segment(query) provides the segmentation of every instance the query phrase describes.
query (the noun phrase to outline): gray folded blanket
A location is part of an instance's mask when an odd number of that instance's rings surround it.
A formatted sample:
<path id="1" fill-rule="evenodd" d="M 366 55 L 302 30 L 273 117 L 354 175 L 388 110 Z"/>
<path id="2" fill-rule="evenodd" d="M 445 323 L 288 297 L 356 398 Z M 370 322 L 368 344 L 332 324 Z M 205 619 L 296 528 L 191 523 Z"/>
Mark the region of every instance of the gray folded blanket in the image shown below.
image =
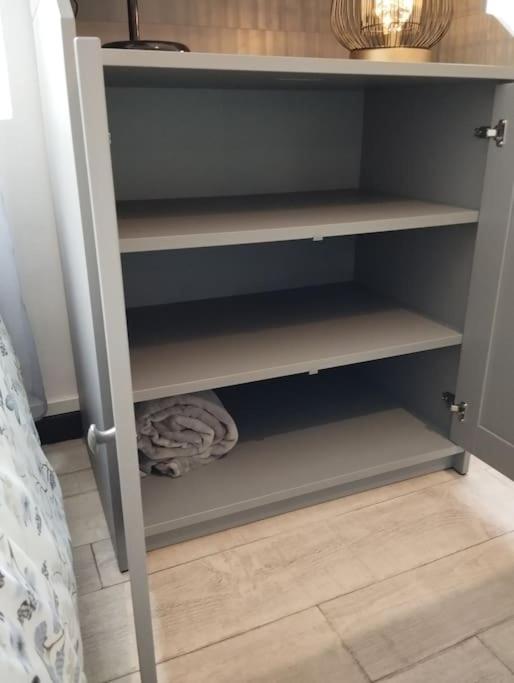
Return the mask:
<path id="1" fill-rule="evenodd" d="M 145 402 L 136 405 L 136 426 L 138 447 L 140 454 L 140 468 L 143 474 L 149 474 L 153 470 L 172 477 L 179 477 L 191 470 L 209 464 L 225 455 L 238 443 L 238 431 L 234 421 L 213 391 L 206 391 Z"/>

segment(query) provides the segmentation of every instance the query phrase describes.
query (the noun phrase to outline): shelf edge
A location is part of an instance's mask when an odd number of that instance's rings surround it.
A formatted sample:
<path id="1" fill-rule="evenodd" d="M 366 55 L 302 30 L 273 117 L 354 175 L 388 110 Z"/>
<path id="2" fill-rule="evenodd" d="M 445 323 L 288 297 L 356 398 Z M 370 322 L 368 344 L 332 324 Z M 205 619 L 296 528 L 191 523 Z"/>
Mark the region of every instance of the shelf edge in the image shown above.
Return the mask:
<path id="1" fill-rule="evenodd" d="M 330 479 L 317 481 L 292 489 L 262 496 L 252 500 L 256 504 L 248 505 L 249 501 L 245 501 L 227 506 L 190 515 L 184 517 L 145 526 L 145 536 L 149 537 L 200 524 L 250 510 L 254 510 L 284 501 L 291 500 L 314 493 L 339 487 L 379 476 L 390 472 L 399 471 L 418 465 L 459 455 L 463 452 L 462 447 L 449 443 L 448 447 L 395 461 L 391 461 L 377 466 L 345 474 Z"/>
<path id="2" fill-rule="evenodd" d="M 228 386 L 306 373 L 316 373 L 323 370 L 366 362 L 453 346 L 462 345 L 463 333 L 455 333 L 439 339 L 396 346 L 394 352 L 378 349 L 318 360 L 312 360 L 293 364 L 255 370 L 250 372 L 233 374 L 217 378 L 210 378 L 149 389 L 135 389 L 133 393 L 135 403 L 176 395 L 220 388 Z"/>
<path id="3" fill-rule="evenodd" d="M 231 231 L 207 233 L 195 233 L 191 231 L 187 234 L 171 236 L 165 235 L 142 237 L 120 237 L 120 253 L 134 253 L 246 244 L 269 243 L 282 241 L 311 239 L 318 240 L 325 238 L 407 230 L 446 226 L 450 227 L 475 223 L 479 221 L 479 212 L 474 210 L 463 210 L 458 212 L 437 215 L 433 217 L 392 219 L 384 221 L 377 226 L 377 221 L 366 221 L 351 223 L 339 223 L 316 226 L 317 225 L 297 227 L 256 229 L 249 231 Z"/>

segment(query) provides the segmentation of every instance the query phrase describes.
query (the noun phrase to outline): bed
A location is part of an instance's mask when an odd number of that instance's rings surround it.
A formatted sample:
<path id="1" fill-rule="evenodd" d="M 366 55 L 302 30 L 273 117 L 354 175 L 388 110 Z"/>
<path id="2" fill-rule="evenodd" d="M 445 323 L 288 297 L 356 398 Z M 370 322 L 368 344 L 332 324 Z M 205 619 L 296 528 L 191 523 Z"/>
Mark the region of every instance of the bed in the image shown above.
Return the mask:
<path id="1" fill-rule="evenodd" d="M 17 360 L 4 324 L 0 317 L 0 681 L 12 683 L 81 683 L 86 681 L 82 664 L 82 648 L 76 600 L 77 594 L 69 532 L 64 514 L 61 490 L 55 473 L 43 453 L 30 411 Z"/>

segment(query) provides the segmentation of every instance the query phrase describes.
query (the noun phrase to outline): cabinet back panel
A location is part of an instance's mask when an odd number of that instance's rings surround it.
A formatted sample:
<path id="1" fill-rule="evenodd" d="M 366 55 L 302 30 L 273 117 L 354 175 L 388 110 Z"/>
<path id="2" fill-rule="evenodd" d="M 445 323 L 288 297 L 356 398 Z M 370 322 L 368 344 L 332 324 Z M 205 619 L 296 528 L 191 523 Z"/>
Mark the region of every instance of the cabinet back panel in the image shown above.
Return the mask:
<path id="1" fill-rule="evenodd" d="M 356 188 L 359 182 L 364 95 L 362 91 L 234 90 L 107 88 L 107 97 L 116 193 L 118 200 L 230 195 Z"/>
<path id="2" fill-rule="evenodd" d="M 495 90 L 493 84 L 473 84 L 404 87 L 367 90 L 365 99 L 364 130 L 361 185 L 366 189 L 476 209 L 480 207 L 487 152 L 489 143 L 474 137 L 474 128 L 483 125 L 490 125 Z"/>
<path id="3" fill-rule="evenodd" d="M 125 254 L 122 258 L 126 303 L 128 308 L 244 294 L 348 281 L 353 279 L 354 267 L 355 237 L 342 237 L 318 241 L 306 240 L 265 244 L 155 252 L 135 254 Z"/>
<path id="4" fill-rule="evenodd" d="M 401 303 L 453 328 L 462 331 L 464 326 L 476 237 L 476 224 L 393 232 L 362 236 L 357 239 L 355 273 L 358 281 L 371 287 L 379 292 L 393 297 Z"/>

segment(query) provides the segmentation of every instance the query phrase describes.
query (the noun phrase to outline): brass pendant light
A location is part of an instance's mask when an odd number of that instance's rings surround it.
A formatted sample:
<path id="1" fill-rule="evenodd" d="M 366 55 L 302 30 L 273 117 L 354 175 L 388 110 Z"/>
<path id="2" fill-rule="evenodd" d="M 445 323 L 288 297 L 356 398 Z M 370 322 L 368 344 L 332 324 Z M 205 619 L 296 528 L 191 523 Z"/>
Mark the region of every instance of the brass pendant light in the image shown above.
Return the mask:
<path id="1" fill-rule="evenodd" d="M 431 48 L 442 39 L 449 27 L 453 13 L 453 0 L 332 0 L 331 19 L 332 29 L 338 41 L 351 52 L 352 58 L 382 61 L 431 61 Z"/>

